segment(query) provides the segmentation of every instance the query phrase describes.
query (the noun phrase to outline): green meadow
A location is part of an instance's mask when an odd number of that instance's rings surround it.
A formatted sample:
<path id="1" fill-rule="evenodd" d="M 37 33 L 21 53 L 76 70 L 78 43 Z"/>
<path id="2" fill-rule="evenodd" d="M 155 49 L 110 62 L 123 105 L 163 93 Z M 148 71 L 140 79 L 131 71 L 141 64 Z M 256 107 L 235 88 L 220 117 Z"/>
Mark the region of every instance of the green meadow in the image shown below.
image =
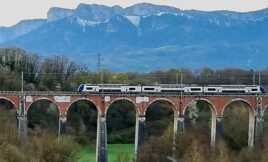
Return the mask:
<path id="1" fill-rule="evenodd" d="M 109 162 L 115 162 L 119 161 L 119 158 L 130 159 L 130 161 L 128 162 L 132 162 L 133 157 L 134 153 L 134 144 L 109 144 L 108 147 L 108 156 Z M 96 155 L 95 148 L 90 147 L 86 147 L 82 149 L 78 156 L 79 159 L 78 162 L 96 162 Z M 118 156 L 120 155 L 120 157 Z"/>

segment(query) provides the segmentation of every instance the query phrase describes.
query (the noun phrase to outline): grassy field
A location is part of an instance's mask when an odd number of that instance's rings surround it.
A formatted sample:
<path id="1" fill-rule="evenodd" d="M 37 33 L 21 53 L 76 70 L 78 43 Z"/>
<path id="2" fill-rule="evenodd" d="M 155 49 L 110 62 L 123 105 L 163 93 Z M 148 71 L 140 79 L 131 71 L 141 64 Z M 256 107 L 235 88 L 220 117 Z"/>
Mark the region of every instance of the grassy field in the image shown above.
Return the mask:
<path id="1" fill-rule="evenodd" d="M 130 158 L 128 159 L 133 159 L 134 149 L 134 144 L 109 144 L 108 147 L 108 154 L 109 162 L 116 162 L 117 158 L 118 160 L 118 155 L 122 155 L 127 156 Z M 95 148 L 85 147 L 87 148 L 82 149 L 82 151 L 78 154 L 79 158 L 78 162 L 95 162 L 96 160 L 95 161 L 96 156 L 95 152 Z"/>

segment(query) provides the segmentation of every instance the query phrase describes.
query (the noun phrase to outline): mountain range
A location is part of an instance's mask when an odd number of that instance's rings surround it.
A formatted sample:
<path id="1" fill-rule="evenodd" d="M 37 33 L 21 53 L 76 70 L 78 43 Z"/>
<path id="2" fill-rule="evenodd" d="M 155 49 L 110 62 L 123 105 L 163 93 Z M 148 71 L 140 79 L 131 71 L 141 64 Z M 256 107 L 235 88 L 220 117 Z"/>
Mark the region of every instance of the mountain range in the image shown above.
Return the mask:
<path id="1" fill-rule="evenodd" d="M 43 56 L 60 55 L 64 55 L 79 63 L 87 66 L 91 69 L 96 70 L 98 61 L 97 54 L 100 53 L 102 57 L 101 63 L 103 68 L 110 69 L 116 71 L 133 71 L 144 72 L 162 69 L 177 68 L 181 67 L 194 69 L 206 67 L 217 68 L 235 68 L 258 69 L 268 67 L 266 61 L 268 58 L 268 9 L 251 12 L 243 13 L 227 11 L 213 11 L 209 12 L 193 10 L 181 10 L 174 7 L 157 5 L 145 3 L 141 3 L 125 8 L 118 6 L 108 6 L 93 4 L 81 4 L 75 9 L 69 9 L 54 7 L 49 10 L 47 14 L 47 19 L 24 20 L 13 26 L 9 27 L 0 27 L 0 47 L 18 47 Z"/>

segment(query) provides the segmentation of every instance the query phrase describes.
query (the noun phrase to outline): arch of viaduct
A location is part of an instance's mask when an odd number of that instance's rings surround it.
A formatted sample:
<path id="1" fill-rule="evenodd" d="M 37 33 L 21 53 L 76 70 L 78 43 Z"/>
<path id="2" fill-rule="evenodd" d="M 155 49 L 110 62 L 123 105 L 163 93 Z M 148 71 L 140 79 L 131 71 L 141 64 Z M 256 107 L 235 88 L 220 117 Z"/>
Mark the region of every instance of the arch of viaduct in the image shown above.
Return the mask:
<path id="1" fill-rule="evenodd" d="M 0 99 L 6 100 L 12 103 L 17 110 L 18 122 L 18 127 L 20 136 L 27 136 L 27 113 L 33 103 L 42 100 L 47 100 L 55 104 L 59 110 L 59 134 L 63 131 L 67 118 L 67 113 L 72 104 L 82 100 L 85 100 L 95 105 L 98 111 L 97 142 L 97 150 L 96 152 L 97 162 L 107 162 L 107 140 L 106 119 L 106 115 L 110 105 L 117 101 L 125 100 L 135 105 L 136 115 L 135 155 L 138 155 L 138 150 L 144 141 L 144 134 L 145 128 L 146 112 L 150 105 L 158 101 L 165 101 L 171 104 L 174 115 L 174 135 L 184 132 L 184 115 L 188 106 L 195 101 L 201 100 L 207 102 L 210 106 L 212 115 L 211 130 L 211 146 L 214 147 L 216 143 L 216 139 L 222 135 L 223 125 L 222 121 L 224 112 L 227 106 L 237 101 L 244 102 L 250 108 L 249 112 L 248 146 L 252 147 L 255 145 L 261 145 L 262 141 L 263 125 L 263 115 L 268 105 L 268 96 L 264 95 L 259 96 L 253 95 L 208 95 L 195 96 L 191 95 L 180 96 L 168 95 L 132 95 L 124 94 L 118 95 L 112 94 L 108 95 L 84 95 L 76 94 L 68 95 L 64 94 L 56 95 L 46 94 L 48 95 L 29 94 L 25 95 L 3 94 L 0 93 Z"/>

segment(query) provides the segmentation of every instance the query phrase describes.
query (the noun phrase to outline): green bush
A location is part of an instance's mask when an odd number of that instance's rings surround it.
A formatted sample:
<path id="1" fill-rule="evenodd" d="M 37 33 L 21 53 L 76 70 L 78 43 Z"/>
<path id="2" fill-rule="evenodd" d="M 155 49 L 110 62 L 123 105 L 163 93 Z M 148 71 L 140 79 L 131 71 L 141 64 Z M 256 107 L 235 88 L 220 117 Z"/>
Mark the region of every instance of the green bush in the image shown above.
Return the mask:
<path id="1" fill-rule="evenodd" d="M 89 137 L 85 135 L 78 135 L 73 138 L 74 140 L 74 141 L 83 146 L 89 145 L 90 144 Z"/>
<path id="2" fill-rule="evenodd" d="M 57 136 L 48 134 L 47 133 L 41 134 L 37 136 L 29 136 L 27 140 L 23 141 L 19 140 L 17 135 L 16 120 L 9 120 L 6 118 L 0 118 L 0 162 L 74 162 L 78 159 L 75 158 L 80 149 L 78 144 L 71 138 L 67 137 L 58 138 Z M 5 113 L 3 110 L 1 117 Z"/>
<path id="3" fill-rule="evenodd" d="M 16 146 L 15 146 L 11 144 L 2 144 L 0 147 L 0 157 L 4 160 L 2 161 L 13 162 L 26 162 L 26 156 L 22 150 Z"/>

